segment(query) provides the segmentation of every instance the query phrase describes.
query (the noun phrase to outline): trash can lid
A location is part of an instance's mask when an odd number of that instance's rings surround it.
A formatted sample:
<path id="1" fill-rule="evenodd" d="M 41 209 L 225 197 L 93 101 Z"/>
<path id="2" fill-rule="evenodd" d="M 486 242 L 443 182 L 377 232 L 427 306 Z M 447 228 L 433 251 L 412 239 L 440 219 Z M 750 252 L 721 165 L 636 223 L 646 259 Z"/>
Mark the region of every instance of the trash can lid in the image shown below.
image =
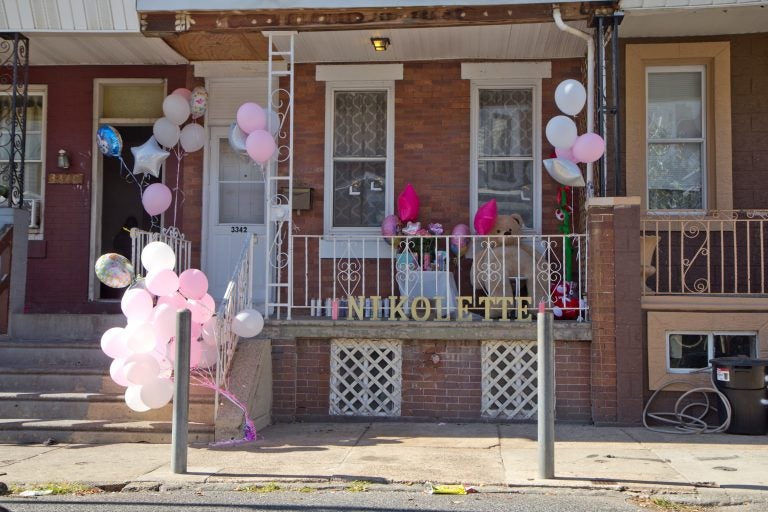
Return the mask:
<path id="1" fill-rule="evenodd" d="M 729 366 L 768 366 L 768 359 L 746 358 L 744 357 L 732 356 L 730 357 L 724 357 L 714 358 L 710 360 L 710 363 L 714 365 Z"/>

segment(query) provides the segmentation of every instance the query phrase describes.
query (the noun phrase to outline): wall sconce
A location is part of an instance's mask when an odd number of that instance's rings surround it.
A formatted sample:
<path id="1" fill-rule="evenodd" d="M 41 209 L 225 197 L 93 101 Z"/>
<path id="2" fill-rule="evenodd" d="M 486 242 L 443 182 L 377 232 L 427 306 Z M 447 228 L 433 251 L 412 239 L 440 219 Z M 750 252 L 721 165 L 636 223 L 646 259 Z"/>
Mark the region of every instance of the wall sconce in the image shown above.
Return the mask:
<path id="1" fill-rule="evenodd" d="M 376 52 L 382 51 L 386 51 L 390 43 L 390 39 L 383 37 L 371 37 L 371 42 Z"/>
<path id="2" fill-rule="evenodd" d="M 70 165 L 69 157 L 67 152 L 65 149 L 61 149 L 58 151 L 57 164 L 58 168 L 63 169 L 69 169 Z"/>

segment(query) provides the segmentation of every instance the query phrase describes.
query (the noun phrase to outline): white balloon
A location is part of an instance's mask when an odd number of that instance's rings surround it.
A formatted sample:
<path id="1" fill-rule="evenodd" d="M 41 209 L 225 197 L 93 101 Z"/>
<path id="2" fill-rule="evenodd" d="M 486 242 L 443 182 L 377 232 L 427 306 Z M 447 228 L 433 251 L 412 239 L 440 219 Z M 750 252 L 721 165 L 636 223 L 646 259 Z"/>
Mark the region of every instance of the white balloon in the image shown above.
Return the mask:
<path id="1" fill-rule="evenodd" d="M 217 362 L 218 355 L 218 351 L 217 347 L 204 344 L 198 365 L 201 368 L 210 368 L 214 366 Z"/>
<path id="2" fill-rule="evenodd" d="M 137 412 L 147 412 L 151 408 L 143 402 L 141 398 L 141 390 L 144 386 L 135 385 L 131 385 L 126 389 L 125 394 L 125 401 L 129 408 Z"/>
<path id="3" fill-rule="evenodd" d="M 185 152 L 193 152 L 197 151 L 203 147 L 205 143 L 205 131 L 203 127 L 197 124 L 194 123 L 186 125 L 181 131 L 180 136 L 180 143 Z"/>
<path id="4" fill-rule="evenodd" d="M 150 243 L 142 250 L 141 257 L 141 262 L 144 268 L 150 272 L 156 269 L 166 269 L 173 270 L 176 263 L 176 257 L 171 247 L 162 242 L 156 241 Z"/>
<path id="5" fill-rule="evenodd" d="M 146 322 L 141 323 L 130 324 L 126 327 L 127 345 L 130 350 L 134 353 L 146 353 L 154 350 L 156 343 L 156 335 L 152 324 Z"/>
<path id="6" fill-rule="evenodd" d="M 577 114 L 581 111 L 585 104 L 586 98 L 586 91 L 584 87 L 578 80 L 568 79 L 560 83 L 557 87 L 555 93 L 555 102 L 559 109 L 564 113 L 572 116 Z"/>
<path id="7" fill-rule="evenodd" d="M 104 332 L 101 338 L 100 343 L 103 352 L 111 358 L 116 359 L 124 356 L 127 352 L 125 333 L 125 329 L 118 327 L 113 327 Z"/>
<path id="8" fill-rule="evenodd" d="M 110 365 L 110 375 L 113 381 L 120 386 L 125 387 L 129 386 L 130 384 L 127 380 L 124 373 L 124 369 L 125 359 L 121 358 L 116 358 L 118 359 L 114 359 Z"/>
<path id="9" fill-rule="evenodd" d="M 121 309 L 123 313 L 127 318 L 129 323 L 140 323 L 146 321 L 152 313 L 153 301 L 152 297 L 148 291 L 140 288 L 133 288 L 126 291 L 121 300 Z"/>
<path id="10" fill-rule="evenodd" d="M 560 158 L 548 159 L 543 161 L 545 168 L 552 178 L 564 185 L 576 187 L 584 187 L 585 183 L 580 170 L 576 164 L 568 160 Z"/>
<path id="11" fill-rule="evenodd" d="M 247 309 L 239 312 L 233 320 L 231 328 L 234 333 L 239 336 L 244 338 L 248 338 L 256 336 L 262 331 L 264 324 L 263 318 L 260 312 L 252 309 Z"/>
<path id="12" fill-rule="evenodd" d="M 171 94 L 164 99 L 162 106 L 163 113 L 170 121 L 178 126 L 184 123 L 190 117 L 190 108 L 189 103 L 183 96 L 179 95 Z"/>
<path id="13" fill-rule="evenodd" d="M 140 387 L 140 398 L 141 402 L 151 409 L 155 409 L 163 407 L 172 399 L 174 391 L 173 383 L 170 379 L 164 378 L 158 378 Z"/>
<path id="14" fill-rule="evenodd" d="M 157 142 L 162 145 L 169 148 L 174 146 L 178 143 L 180 135 L 180 131 L 179 127 L 167 118 L 163 117 L 156 121 L 153 126 L 153 134 Z"/>
<path id="15" fill-rule="evenodd" d="M 157 360 L 151 354 L 135 354 L 127 358 L 124 368 L 124 373 L 127 381 L 133 385 L 143 385 L 152 381 L 158 377 L 160 370 L 160 366 Z"/>
<path id="16" fill-rule="evenodd" d="M 573 120 L 568 117 L 560 115 L 554 117 L 547 123 L 546 130 L 546 137 L 552 146 L 563 149 L 568 149 L 573 145 L 577 137 L 577 127 Z"/>
<path id="17" fill-rule="evenodd" d="M 217 346 L 217 341 L 216 336 L 217 318 L 215 317 L 211 317 L 203 324 L 202 329 L 202 338 L 204 343 L 211 346 Z"/>

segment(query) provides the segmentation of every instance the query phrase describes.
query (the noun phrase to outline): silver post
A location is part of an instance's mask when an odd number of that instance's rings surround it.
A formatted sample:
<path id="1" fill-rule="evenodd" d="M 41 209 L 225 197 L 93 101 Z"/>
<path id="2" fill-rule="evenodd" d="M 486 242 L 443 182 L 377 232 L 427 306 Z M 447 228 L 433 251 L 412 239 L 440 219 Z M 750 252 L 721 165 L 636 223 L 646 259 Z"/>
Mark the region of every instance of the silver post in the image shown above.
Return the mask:
<path id="1" fill-rule="evenodd" d="M 174 391 L 172 429 L 172 456 L 171 471 L 176 474 L 183 474 L 187 472 L 187 458 L 189 402 L 190 361 L 191 312 L 187 309 L 179 311 L 177 315 L 175 356 L 174 369 Z"/>
<path id="2" fill-rule="evenodd" d="M 553 316 L 551 312 L 545 312 L 543 302 L 539 306 L 537 326 L 538 330 L 537 347 L 538 355 L 538 475 L 540 479 L 554 479 L 554 403 L 555 399 L 554 378 L 554 351 Z"/>

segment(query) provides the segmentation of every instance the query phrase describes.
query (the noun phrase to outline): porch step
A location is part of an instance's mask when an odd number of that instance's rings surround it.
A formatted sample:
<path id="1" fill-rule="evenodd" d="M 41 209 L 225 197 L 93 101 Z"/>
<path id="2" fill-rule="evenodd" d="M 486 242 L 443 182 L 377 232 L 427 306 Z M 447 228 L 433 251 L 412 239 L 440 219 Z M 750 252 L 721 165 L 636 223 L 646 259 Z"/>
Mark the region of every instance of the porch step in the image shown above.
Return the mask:
<path id="1" fill-rule="evenodd" d="M 25 392 L 0 392 L 0 418 L 58 419 L 79 418 L 91 420 L 146 421 L 166 420 L 172 417 L 172 407 L 170 403 L 164 407 L 143 412 L 135 412 L 126 405 L 123 394 L 83 393 L 47 393 Z M 210 401 L 189 400 L 189 419 L 194 422 L 213 423 L 213 412 Z"/>
<path id="2" fill-rule="evenodd" d="M 125 422 L 105 420 L 41 420 L 8 418 L 10 419 L 0 419 L 0 443 L 25 444 L 37 444 L 52 439 L 59 443 L 99 444 L 144 442 L 162 444 L 171 442 L 172 426 L 171 421 L 131 421 Z M 214 438 L 214 428 L 212 424 L 188 423 L 188 439 L 190 443 L 205 443 L 212 442 Z"/>
<path id="3" fill-rule="evenodd" d="M 120 314 L 12 314 L 11 323 L 12 335 L 15 340 L 70 340 L 99 339 L 106 330 L 112 327 L 124 327 L 126 323 L 125 315 Z"/>
<path id="4" fill-rule="evenodd" d="M 101 443 L 134 442 L 167 443 L 171 438 L 172 405 L 142 413 L 133 412 L 124 402 L 124 388 L 113 382 L 109 375 L 109 367 L 112 360 L 102 352 L 98 339 L 76 340 L 24 340 L 0 341 L 0 443 L 37 443 L 52 438 L 59 442 L 78 443 Z M 214 396 L 211 390 L 197 386 L 190 386 L 190 442 L 212 442 L 214 434 Z"/>

